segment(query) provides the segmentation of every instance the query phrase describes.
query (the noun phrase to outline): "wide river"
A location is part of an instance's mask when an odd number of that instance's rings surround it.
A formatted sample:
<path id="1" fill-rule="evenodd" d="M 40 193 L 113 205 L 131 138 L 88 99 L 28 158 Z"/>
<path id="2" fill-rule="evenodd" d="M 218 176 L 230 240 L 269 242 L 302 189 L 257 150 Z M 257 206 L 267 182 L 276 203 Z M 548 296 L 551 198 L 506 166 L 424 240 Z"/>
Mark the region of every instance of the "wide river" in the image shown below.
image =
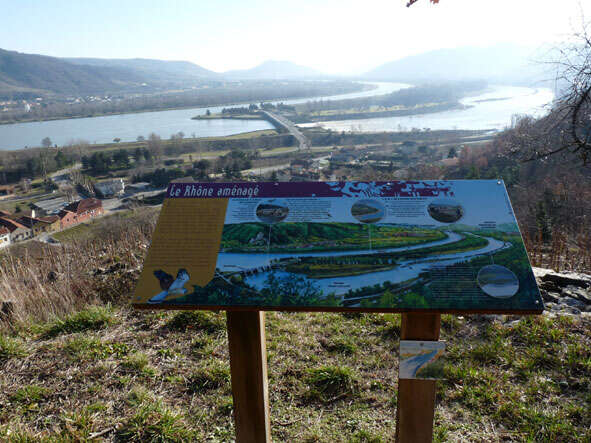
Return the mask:
<path id="1" fill-rule="evenodd" d="M 262 120 L 234 120 L 228 119 L 206 120 L 191 120 L 193 116 L 205 114 L 208 109 L 213 113 L 220 112 L 224 108 L 232 105 L 218 106 L 149 112 L 36 122 L 19 123 L 0 126 L 0 150 L 12 150 L 27 147 L 40 146 L 43 138 L 47 137 L 60 146 L 79 140 L 84 140 L 91 143 L 110 143 L 116 138 L 126 141 L 135 141 L 140 134 L 146 137 L 152 132 L 166 138 L 181 131 L 188 136 L 204 137 L 223 136 L 246 132 L 274 128 L 269 122 Z M 321 96 L 287 100 L 279 100 L 272 103 L 298 104 L 312 100 L 357 98 L 390 93 L 411 86 L 399 83 L 372 83 L 377 88 L 353 93 L 330 96 Z"/>
<path id="2" fill-rule="evenodd" d="M 182 131 L 188 136 L 204 137 L 221 136 L 273 128 L 269 122 L 260 120 L 233 120 L 227 119 L 205 120 L 191 120 L 193 116 L 205 114 L 208 109 L 215 114 L 226 106 L 220 106 L 149 112 L 74 119 L 0 125 L 0 150 L 11 150 L 40 145 L 42 138 L 47 137 L 60 146 L 79 140 L 84 140 L 91 143 L 110 143 L 117 137 L 123 141 L 134 141 L 140 135 L 147 137 L 151 131 L 165 138 Z M 509 125 L 514 114 L 528 114 L 539 115 L 553 98 L 552 90 L 545 88 L 534 89 L 521 87 L 493 86 L 485 93 L 462 100 L 464 104 L 472 106 L 467 109 L 412 116 L 325 122 L 319 125 L 328 128 L 341 131 L 394 131 L 409 130 L 413 128 L 450 129 L 502 129 Z M 373 82 L 374 89 L 353 93 L 328 96 L 274 101 L 289 104 L 303 103 L 309 100 L 355 98 L 386 94 L 411 86 L 406 84 L 382 82 Z M 316 122 L 300 126 L 315 126 Z"/>
<path id="3" fill-rule="evenodd" d="M 494 130 L 501 130 L 509 126 L 514 115 L 530 114 L 536 116 L 540 116 L 545 113 L 546 107 L 554 98 L 553 92 L 548 88 L 535 88 L 504 86 L 491 86 L 485 93 L 460 100 L 463 104 L 470 107 L 466 109 L 445 111 L 434 113 L 409 116 L 376 118 L 368 119 L 331 121 L 315 123 L 300 124 L 301 127 L 308 127 L 319 126 L 337 131 L 371 132 L 392 131 L 408 131 L 414 128 L 422 129 L 427 128 L 434 130 L 456 129 L 477 130 L 483 129 Z"/>

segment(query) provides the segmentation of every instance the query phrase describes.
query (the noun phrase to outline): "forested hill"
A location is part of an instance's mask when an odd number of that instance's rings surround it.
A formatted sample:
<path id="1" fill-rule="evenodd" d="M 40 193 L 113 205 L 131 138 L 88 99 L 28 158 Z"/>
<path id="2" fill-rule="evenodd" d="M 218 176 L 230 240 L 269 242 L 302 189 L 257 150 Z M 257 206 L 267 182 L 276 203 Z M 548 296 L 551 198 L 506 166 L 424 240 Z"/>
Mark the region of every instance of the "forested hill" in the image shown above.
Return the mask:
<path id="1" fill-rule="evenodd" d="M 165 82 L 187 80 L 215 79 L 220 78 L 220 74 L 187 61 L 168 61 L 164 60 L 136 58 L 132 59 L 112 59 L 90 58 L 66 58 L 62 60 L 79 65 L 83 65 L 112 68 L 121 68 L 133 71 L 136 75 L 140 75 L 146 82 L 152 81 Z"/>
<path id="2" fill-rule="evenodd" d="M 128 87 L 140 85 L 143 80 L 141 76 L 129 69 L 118 67 L 106 67 L 78 65 L 56 58 L 47 56 L 21 53 L 0 49 L 0 97 L 5 96 L 17 98 L 46 93 L 71 94 L 99 93 L 107 91 L 116 91 Z"/>
<path id="3" fill-rule="evenodd" d="M 13 98 L 28 98 L 49 93 L 73 95 L 100 94 L 110 94 L 125 91 L 146 92 L 155 89 L 184 86 L 193 86 L 211 82 L 219 78 L 219 74 L 189 62 L 181 61 L 169 61 L 145 59 L 111 59 L 79 58 L 65 59 L 33 54 L 28 54 L 0 49 L 0 97 Z"/>

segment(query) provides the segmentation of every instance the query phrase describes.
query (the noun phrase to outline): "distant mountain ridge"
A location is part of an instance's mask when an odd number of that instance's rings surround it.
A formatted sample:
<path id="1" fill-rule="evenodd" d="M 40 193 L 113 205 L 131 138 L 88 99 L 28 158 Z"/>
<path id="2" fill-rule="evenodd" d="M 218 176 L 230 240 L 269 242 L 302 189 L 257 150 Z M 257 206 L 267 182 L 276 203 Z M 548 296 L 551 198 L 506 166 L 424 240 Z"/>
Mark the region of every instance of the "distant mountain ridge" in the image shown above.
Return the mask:
<path id="1" fill-rule="evenodd" d="M 290 79 L 321 78 L 326 76 L 318 71 L 311 68 L 296 64 L 288 61 L 268 60 L 250 69 L 238 70 L 231 70 L 223 73 L 224 77 L 239 79 L 267 79 L 274 80 L 283 79 L 287 80 Z"/>
<path id="2" fill-rule="evenodd" d="M 537 62 L 535 51 L 530 48 L 508 44 L 503 44 L 487 48 L 469 47 L 446 49 L 440 49 L 402 58 L 382 65 L 366 73 L 362 77 L 369 80 L 412 82 L 427 82 L 473 80 L 479 79 L 486 80 L 492 83 L 500 83 L 518 85 L 532 85 L 539 84 L 550 79 L 551 75 L 546 71 L 546 67 Z"/>

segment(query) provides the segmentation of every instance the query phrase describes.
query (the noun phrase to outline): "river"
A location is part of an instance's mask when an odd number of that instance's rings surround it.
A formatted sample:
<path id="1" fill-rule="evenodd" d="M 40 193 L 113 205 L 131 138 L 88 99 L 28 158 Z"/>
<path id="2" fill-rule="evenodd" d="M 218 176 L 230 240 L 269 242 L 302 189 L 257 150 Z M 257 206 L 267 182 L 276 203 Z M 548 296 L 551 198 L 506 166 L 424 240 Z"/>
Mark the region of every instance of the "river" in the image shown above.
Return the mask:
<path id="1" fill-rule="evenodd" d="M 262 120 L 235 120 L 231 119 L 191 120 L 193 116 L 205 114 L 208 109 L 213 113 L 220 112 L 224 106 L 219 106 L 137 113 L 73 119 L 0 125 L 0 150 L 22 149 L 27 146 L 39 146 L 42 139 L 48 136 L 54 144 L 64 145 L 76 140 L 85 140 L 91 143 L 111 143 L 115 137 L 125 141 L 135 141 L 140 134 L 146 138 L 151 131 L 165 138 L 182 131 L 188 136 L 204 137 L 223 136 L 246 132 L 274 128 L 269 122 Z M 447 129 L 481 129 L 500 130 L 509 125 L 514 114 L 526 114 L 541 115 L 544 111 L 544 106 L 553 99 L 553 92 L 547 88 L 530 88 L 506 86 L 493 86 L 485 93 L 463 99 L 462 103 L 471 107 L 464 110 L 455 110 L 412 116 L 323 122 L 298 125 L 304 127 L 319 126 L 339 131 L 350 131 L 373 132 L 410 130 L 414 128 Z M 387 94 L 411 86 L 406 84 L 382 82 L 366 82 L 375 85 L 374 89 L 345 94 L 304 98 L 280 101 L 287 104 L 303 103 L 312 100 L 345 99 Z"/>
<path id="2" fill-rule="evenodd" d="M 0 125 L 0 150 L 11 150 L 40 145 L 43 138 L 49 137 L 53 143 L 62 146 L 77 140 L 83 140 L 93 143 L 111 143 L 116 137 L 125 142 L 135 141 L 140 134 L 146 137 L 153 132 L 165 138 L 182 131 L 186 136 L 207 137 L 222 136 L 274 128 L 271 124 L 264 120 L 240 120 L 226 119 L 204 120 L 192 120 L 193 116 L 205 114 L 208 109 L 213 113 L 221 112 L 223 108 L 233 105 L 217 106 L 148 112 L 70 119 Z M 376 88 L 352 93 L 329 96 L 320 96 L 296 99 L 273 101 L 272 103 L 298 104 L 312 100 L 345 99 L 387 94 L 411 86 L 399 83 L 371 82 Z"/>
<path id="3" fill-rule="evenodd" d="M 300 124 L 299 127 L 309 127 L 320 126 L 324 128 L 339 131 L 370 132 L 395 131 L 408 131 L 413 128 L 437 130 L 454 129 L 477 130 L 501 130 L 509 126 L 514 115 L 529 114 L 539 117 L 545 113 L 546 107 L 553 99 L 554 95 L 549 88 L 534 88 L 507 86 L 492 86 L 485 93 L 462 99 L 461 103 L 470 107 L 462 110 L 453 110 L 434 113 L 408 116 L 320 122 Z"/>

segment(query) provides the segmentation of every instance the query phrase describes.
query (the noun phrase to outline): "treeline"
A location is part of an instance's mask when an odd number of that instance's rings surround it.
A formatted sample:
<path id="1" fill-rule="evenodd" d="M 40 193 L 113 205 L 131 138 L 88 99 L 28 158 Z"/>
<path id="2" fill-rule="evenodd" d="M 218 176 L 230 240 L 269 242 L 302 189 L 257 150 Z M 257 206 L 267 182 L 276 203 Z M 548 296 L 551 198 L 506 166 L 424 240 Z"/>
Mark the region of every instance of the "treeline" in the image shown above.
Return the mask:
<path id="1" fill-rule="evenodd" d="M 22 154 L 17 156 L 8 154 L 0 156 L 0 184 L 4 184 L 17 183 L 24 179 L 33 179 L 37 177 L 43 177 L 73 164 L 75 160 L 75 156 L 65 153 L 61 150 L 49 149 Z"/>
<path id="2" fill-rule="evenodd" d="M 547 243 L 552 242 L 555 236 L 565 236 L 575 243 L 588 241 L 591 246 L 591 240 L 588 233 L 591 216 L 591 168 L 583 165 L 567 153 L 549 156 L 542 160 L 522 161 L 518 159 L 520 152 L 515 152 L 512 140 L 516 128 L 503 132 L 484 147 L 473 148 L 466 146 L 459 151 L 457 165 L 448 167 L 436 166 L 417 167 L 412 171 L 411 178 L 480 179 L 503 179 L 507 187 L 522 233 L 528 238 Z"/>
<path id="3" fill-rule="evenodd" d="M 82 169 L 96 175 L 103 174 L 113 170 L 129 169 L 132 165 L 132 158 L 134 165 L 144 161 L 151 163 L 153 159 L 152 153 L 149 149 L 137 147 L 134 151 L 129 151 L 124 149 L 120 149 L 116 151 L 104 151 L 96 152 L 89 156 L 85 155 L 81 157 Z"/>
<path id="4" fill-rule="evenodd" d="M 434 142 L 438 142 L 441 138 L 445 137 L 447 143 L 461 143 L 464 137 L 473 136 L 484 135 L 487 131 L 469 130 L 443 130 L 427 131 L 416 128 L 409 132 L 356 133 L 343 132 L 313 128 L 310 129 L 302 128 L 304 133 L 314 146 L 349 145 L 396 143 L 406 143 L 410 146 L 414 146 L 420 141 L 421 143 Z"/>
<path id="5" fill-rule="evenodd" d="M 172 93 L 167 93 L 124 97 L 107 101 L 91 101 L 79 103 L 52 102 L 42 107 L 33 107 L 29 113 L 22 110 L 17 110 L 0 113 L 0 122 L 27 121 L 57 118 L 90 117 L 98 115 L 123 113 L 174 108 L 203 107 L 241 102 L 254 103 L 282 99 L 343 94 L 364 89 L 364 85 L 348 81 L 333 81 L 329 82 L 313 81 L 252 81 L 248 82 L 232 83 L 224 86 Z"/>
<path id="6" fill-rule="evenodd" d="M 484 90 L 487 86 L 486 81 L 467 81 L 463 82 L 455 82 L 431 84 L 402 89 L 389 94 L 351 99 L 339 100 L 330 100 L 310 101 L 300 105 L 296 105 L 297 112 L 308 113 L 326 110 L 353 109 L 366 110 L 372 107 L 385 108 L 396 106 L 410 107 L 423 104 L 434 103 L 454 103 L 466 96 Z"/>
<path id="7" fill-rule="evenodd" d="M 251 104 L 247 107 L 239 107 L 223 108 L 221 114 L 227 114 L 232 115 L 253 113 L 257 112 L 261 110 L 271 111 L 275 110 L 284 111 L 289 111 L 294 112 L 296 109 L 296 107 L 291 105 L 287 105 L 283 103 L 274 104 L 272 103 L 261 102 L 259 105 L 255 104 Z"/>

